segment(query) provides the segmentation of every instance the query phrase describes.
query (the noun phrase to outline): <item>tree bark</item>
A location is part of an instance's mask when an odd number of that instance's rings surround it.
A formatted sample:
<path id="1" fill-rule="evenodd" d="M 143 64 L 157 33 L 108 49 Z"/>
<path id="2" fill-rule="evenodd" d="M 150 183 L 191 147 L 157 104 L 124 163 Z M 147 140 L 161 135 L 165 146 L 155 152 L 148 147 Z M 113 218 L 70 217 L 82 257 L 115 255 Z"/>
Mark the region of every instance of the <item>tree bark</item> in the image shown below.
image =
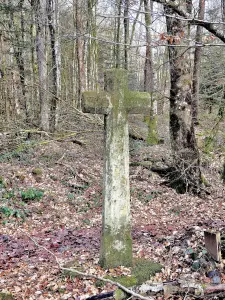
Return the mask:
<path id="1" fill-rule="evenodd" d="M 77 69 L 77 97 L 78 99 L 77 104 L 78 108 L 81 108 L 81 101 L 82 93 L 85 89 L 86 84 L 85 69 L 85 65 L 84 58 L 85 50 L 84 39 L 82 38 L 82 34 L 84 34 L 84 18 L 83 20 L 84 12 L 84 1 L 80 0 L 76 0 L 74 4 L 75 4 L 75 8 L 76 36 L 76 49 Z"/>
<path id="2" fill-rule="evenodd" d="M 20 0 L 18 7 L 20 11 L 20 28 L 18 28 L 16 23 L 14 19 L 14 14 L 13 10 L 10 10 L 10 17 L 9 26 L 14 34 L 13 50 L 14 55 L 17 65 L 19 71 L 19 75 L 21 87 L 22 95 L 20 102 L 24 110 L 26 118 L 26 123 L 29 123 L 30 119 L 29 112 L 29 104 L 27 92 L 27 86 L 25 72 L 24 50 L 24 48 L 20 45 L 24 45 L 25 42 L 24 37 L 25 28 L 24 21 L 23 8 L 24 0 Z M 11 0 L 7 2 L 12 6 L 13 4 Z"/>
<path id="3" fill-rule="evenodd" d="M 202 48 L 201 47 L 197 47 L 195 48 L 194 59 L 193 77 L 192 94 L 193 95 L 192 102 L 192 114 L 194 125 L 198 125 L 198 114 L 199 94 L 199 90 L 200 70 L 201 56 L 202 52 Z M 199 0 L 199 8 L 198 19 L 203 20 L 204 20 L 205 8 L 205 0 Z M 202 32 L 203 28 L 202 27 L 198 25 L 196 31 L 196 45 L 202 42 Z"/>
<path id="4" fill-rule="evenodd" d="M 57 129 L 58 125 L 59 104 L 61 93 L 61 55 L 59 37 L 59 15 L 58 0 L 47 0 L 48 23 L 50 35 L 51 48 L 52 64 L 52 86 L 51 95 L 52 93 L 50 104 L 50 129 L 53 133 Z"/>
<path id="5" fill-rule="evenodd" d="M 185 31 L 187 27 L 187 22 L 176 18 L 176 14 L 172 8 L 165 6 L 165 13 L 171 17 L 166 16 L 167 33 L 170 38 L 168 42 L 169 46 L 170 76 L 171 85 L 170 92 L 170 131 L 171 145 L 173 156 L 174 173 L 170 173 L 170 184 L 182 193 L 189 191 L 196 193 L 200 193 L 202 180 L 200 166 L 200 159 L 196 141 L 192 116 L 192 90 L 191 85 L 192 83 L 191 68 L 188 49 L 174 47 L 183 39 L 182 43 L 184 43 L 185 37 L 188 34 Z M 185 0 L 183 4 L 184 10 L 186 7 Z"/>
<path id="6" fill-rule="evenodd" d="M 46 0 L 39 0 L 36 4 L 36 21 L 37 27 L 36 44 L 37 58 L 38 70 L 39 86 L 40 112 L 40 126 L 42 130 L 47 131 L 49 130 L 49 105 L 48 100 L 47 89 L 48 85 L 47 84 L 48 80 L 47 71 L 46 48 L 45 44 L 46 34 L 47 13 L 46 10 Z"/>
<path id="7" fill-rule="evenodd" d="M 116 44 L 114 49 L 115 63 L 115 67 L 118 68 L 119 68 L 121 64 L 120 59 L 120 31 L 121 19 L 120 21 L 122 9 L 122 4 L 123 0 L 117 0 L 118 18 L 117 17 L 115 22 L 116 26 L 115 31 L 116 32 L 115 36 L 115 40 Z"/>
<path id="8" fill-rule="evenodd" d="M 87 81 L 88 89 L 92 90 L 96 89 L 96 85 L 98 77 L 98 44 L 97 40 L 91 38 L 88 40 L 87 51 Z M 96 15 L 96 11 L 97 1 L 95 0 L 88 0 L 88 4 L 87 2 L 88 8 L 87 27 L 88 33 L 89 31 L 90 36 L 96 38 L 97 36 Z"/>
<path id="9" fill-rule="evenodd" d="M 124 45 L 124 67 L 127 71 L 128 69 L 128 55 L 129 33 L 129 6 L 130 2 L 129 0 L 125 0 L 124 7 Z"/>
<path id="10" fill-rule="evenodd" d="M 148 125 L 149 125 L 147 141 L 147 143 L 152 145 L 158 143 L 157 128 L 157 104 L 153 96 L 154 84 L 154 77 L 152 53 L 151 42 L 152 38 L 151 37 L 151 16 L 153 8 L 153 2 L 150 0 L 144 0 L 145 17 L 146 39 L 146 54 L 145 58 L 144 77 L 144 91 L 149 92 L 151 96 L 150 101 L 150 109 Z"/>

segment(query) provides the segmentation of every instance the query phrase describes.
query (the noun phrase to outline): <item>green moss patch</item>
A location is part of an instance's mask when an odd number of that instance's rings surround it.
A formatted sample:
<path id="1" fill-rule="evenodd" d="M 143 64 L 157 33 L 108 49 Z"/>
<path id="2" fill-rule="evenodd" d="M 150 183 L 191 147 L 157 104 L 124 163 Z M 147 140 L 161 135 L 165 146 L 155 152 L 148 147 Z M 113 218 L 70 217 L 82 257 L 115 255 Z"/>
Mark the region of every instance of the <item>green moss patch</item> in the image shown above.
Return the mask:
<path id="1" fill-rule="evenodd" d="M 124 228 L 120 228 L 121 231 L 116 234 L 113 234 L 111 230 L 109 229 L 104 232 L 102 240 L 100 263 L 100 264 L 104 269 L 113 268 L 118 266 L 121 265 L 129 267 L 133 266 L 132 265 L 132 241 L 129 228 L 128 229 Z M 124 247 L 123 251 L 119 250 L 115 248 L 114 243 L 116 241 L 121 241 L 121 242 Z"/>
<path id="2" fill-rule="evenodd" d="M 43 170 L 40 168 L 35 168 L 32 170 L 32 174 L 35 176 L 42 176 L 43 174 Z"/>
<path id="3" fill-rule="evenodd" d="M 106 275 L 104 278 L 118 283 L 128 288 L 133 286 L 142 284 L 148 280 L 157 273 L 161 271 L 163 266 L 160 264 L 146 259 L 138 258 L 133 261 L 133 266 L 131 269 L 131 275 L 129 276 L 116 276 L 118 277 Z M 96 285 L 102 286 L 106 283 L 102 282 L 104 284 L 102 284 L 98 281 L 96 281 Z"/>
<path id="4" fill-rule="evenodd" d="M 115 290 L 114 295 L 115 296 L 113 296 L 115 300 L 119 300 L 128 299 L 130 298 L 130 295 L 129 295 L 122 290 L 118 288 L 119 289 Z"/>
<path id="5" fill-rule="evenodd" d="M 126 287 L 131 287 L 136 285 L 137 284 L 137 280 L 135 276 L 131 275 L 132 276 L 120 276 L 116 277 L 110 276 L 106 276 L 103 278 L 111 280 L 120 284 Z"/>
<path id="6" fill-rule="evenodd" d="M 132 273 L 135 277 L 137 281 L 137 284 L 141 284 L 147 281 L 148 280 L 158 272 L 160 272 L 163 266 L 161 264 L 145 259 L 136 259 L 135 258 L 134 263 L 132 270 Z"/>

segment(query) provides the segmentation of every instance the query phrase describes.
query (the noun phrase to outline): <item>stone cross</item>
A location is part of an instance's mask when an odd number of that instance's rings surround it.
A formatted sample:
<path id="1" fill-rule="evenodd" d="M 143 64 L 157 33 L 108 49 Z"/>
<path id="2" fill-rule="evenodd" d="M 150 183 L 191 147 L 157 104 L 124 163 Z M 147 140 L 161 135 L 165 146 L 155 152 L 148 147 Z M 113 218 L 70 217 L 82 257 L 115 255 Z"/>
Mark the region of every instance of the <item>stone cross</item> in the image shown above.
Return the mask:
<path id="1" fill-rule="evenodd" d="M 128 114 L 141 114 L 149 111 L 150 99 L 150 94 L 142 92 L 128 91 L 128 75 L 126 70 L 120 69 L 113 69 L 105 72 L 105 92 L 88 91 L 83 93 L 83 111 L 88 113 L 99 114 L 104 114 L 105 136 L 105 156 L 103 181 L 104 191 L 103 218 L 100 258 L 100 264 L 106 268 L 120 266 L 118 265 L 128 266 L 132 266 L 132 245 L 131 232 L 130 209 L 129 163 L 129 144 L 128 121 Z"/>

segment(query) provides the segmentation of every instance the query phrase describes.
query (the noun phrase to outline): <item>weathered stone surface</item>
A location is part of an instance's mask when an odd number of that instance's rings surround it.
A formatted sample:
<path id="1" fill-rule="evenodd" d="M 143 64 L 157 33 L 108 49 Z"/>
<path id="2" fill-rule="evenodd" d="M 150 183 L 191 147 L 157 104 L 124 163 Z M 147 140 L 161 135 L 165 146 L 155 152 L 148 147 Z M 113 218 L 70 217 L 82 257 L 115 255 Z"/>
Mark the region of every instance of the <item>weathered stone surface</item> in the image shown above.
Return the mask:
<path id="1" fill-rule="evenodd" d="M 218 232 L 212 232 L 206 231 L 204 232 L 205 242 L 205 246 L 208 252 L 212 257 L 214 259 L 217 261 L 221 261 L 221 250 L 220 246 L 221 244 L 220 237 L 220 233 Z"/>
<path id="2" fill-rule="evenodd" d="M 128 92 L 127 71 L 119 69 L 105 71 L 105 92 L 98 93 L 94 92 L 87 92 L 83 93 L 83 106 L 84 112 L 105 114 L 105 152 L 104 175 L 103 181 L 104 185 L 103 223 L 102 234 L 100 260 L 101 265 L 106 268 L 115 267 L 119 265 L 132 266 L 132 244 L 131 233 L 130 210 L 129 162 L 129 146 L 128 123 L 128 113 L 143 113 L 148 109 L 150 96 L 148 93 Z"/>

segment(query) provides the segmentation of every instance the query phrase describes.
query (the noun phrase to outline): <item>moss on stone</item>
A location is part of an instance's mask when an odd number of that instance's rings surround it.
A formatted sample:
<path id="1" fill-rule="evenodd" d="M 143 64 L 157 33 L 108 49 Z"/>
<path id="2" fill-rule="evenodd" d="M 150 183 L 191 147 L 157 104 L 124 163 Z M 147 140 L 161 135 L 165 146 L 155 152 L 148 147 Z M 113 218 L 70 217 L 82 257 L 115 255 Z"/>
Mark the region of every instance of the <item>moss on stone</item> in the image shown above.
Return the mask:
<path id="1" fill-rule="evenodd" d="M 122 228 L 121 229 L 119 233 L 118 231 L 115 235 L 111 230 L 105 230 L 102 237 L 101 251 L 100 260 L 100 264 L 104 269 L 116 267 L 121 265 L 131 267 L 132 265 L 132 241 L 131 237 L 130 230 L 126 230 Z M 118 248 L 115 242 L 118 242 Z"/>
<path id="2" fill-rule="evenodd" d="M 43 170 L 40 168 L 35 168 L 32 170 L 32 174 L 36 176 L 42 176 L 43 174 Z"/>
<path id="3" fill-rule="evenodd" d="M 25 174 L 21 173 L 18 173 L 14 176 L 22 182 L 24 181 L 26 177 Z"/>
<path id="4" fill-rule="evenodd" d="M 118 289 L 115 290 L 113 297 L 115 300 L 121 300 L 130 298 L 130 295 L 129 295 L 122 290 L 118 288 Z"/>
<path id="5" fill-rule="evenodd" d="M 134 262 L 132 270 L 132 275 L 134 275 L 137 280 L 137 284 L 141 284 L 148 280 L 158 272 L 160 272 L 162 268 L 162 265 L 158 263 L 145 259 L 135 259 Z"/>

